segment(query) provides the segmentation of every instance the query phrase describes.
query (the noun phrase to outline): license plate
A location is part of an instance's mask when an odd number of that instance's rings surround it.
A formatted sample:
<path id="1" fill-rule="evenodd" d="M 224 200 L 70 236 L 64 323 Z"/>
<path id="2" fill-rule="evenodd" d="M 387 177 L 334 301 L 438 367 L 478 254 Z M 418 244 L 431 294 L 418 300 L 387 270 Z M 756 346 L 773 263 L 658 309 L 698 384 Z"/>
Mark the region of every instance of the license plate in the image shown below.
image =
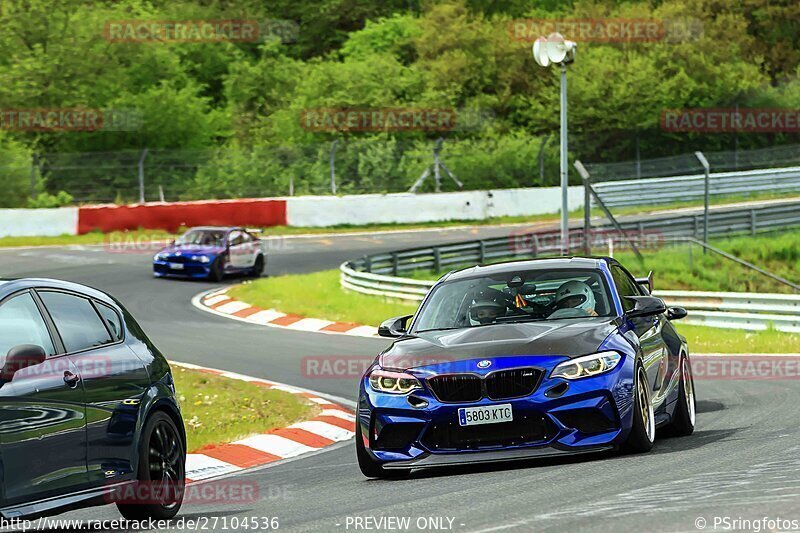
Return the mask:
<path id="1" fill-rule="evenodd" d="M 183 270 L 184 268 L 184 264 L 178 263 L 169 263 L 169 268 L 173 270 Z"/>
<path id="2" fill-rule="evenodd" d="M 511 404 L 502 404 L 498 405 L 463 408 L 458 408 L 459 426 L 465 426 L 505 422 L 513 420 Z"/>

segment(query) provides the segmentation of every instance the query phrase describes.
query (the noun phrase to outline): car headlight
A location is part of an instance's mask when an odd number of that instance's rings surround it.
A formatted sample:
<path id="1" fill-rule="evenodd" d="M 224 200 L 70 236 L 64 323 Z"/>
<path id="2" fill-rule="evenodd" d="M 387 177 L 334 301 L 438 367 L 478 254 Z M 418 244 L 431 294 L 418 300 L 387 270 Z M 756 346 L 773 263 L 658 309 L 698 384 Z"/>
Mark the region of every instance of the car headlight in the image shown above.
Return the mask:
<path id="1" fill-rule="evenodd" d="M 382 370 L 374 370 L 369 377 L 369 381 L 372 388 L 377 391 L 381 392 L 399 394 L 405 394 L 413 390 L 420 389 L 421 385 L 417 378 L 407 373 L 386 371 Z"/>
<path id="2" fill-rule="evenodd" d="M 594 376 L 607 372 L 615 368 L 623 356 L 615 352 L 607 351 L 580 357 L 563 362 L 556 366 L 551 373 L 551 378 L 556 377 L 561 377 L 567 379 L 576 379 Z"/>
<path id="3" fill-rule="evenodd" d="M 192 256 L 191 259 L 192 261 L 201 263 L 206 264 L 210 262 L 210 258 L 208 256 L 202 255 L 198 255 L 200 256 Z"/>
<path id="4" fill-rule="evenodd" d="M 167 259 L 167 254 L 163 253 L 158 253 L 154 256 L 154 260 L 157 261 L 163 261 Z"/>

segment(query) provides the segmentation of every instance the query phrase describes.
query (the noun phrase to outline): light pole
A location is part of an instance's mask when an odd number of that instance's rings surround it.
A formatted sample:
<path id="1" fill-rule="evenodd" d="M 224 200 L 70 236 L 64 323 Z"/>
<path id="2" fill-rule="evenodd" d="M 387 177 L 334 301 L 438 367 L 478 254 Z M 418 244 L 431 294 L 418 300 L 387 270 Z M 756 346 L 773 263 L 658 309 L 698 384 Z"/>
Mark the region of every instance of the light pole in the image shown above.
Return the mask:
<path id="1" fill-rule="evenodd" d="M 535 61 L 542 67 L 548 67 L 551 63 L 560 66 L 561 74 L 560 107 L 560 180 L 562 192 L 561 221 L 561 247 L 562 255 L 568 255 L 570 250 L 569 241 L 568 214 L 568 167 L 567 110 L 568 112 L 566 65 L 575 61 L 576 43 L 567 40 L 559 33 L 553 33 L 546 37 L 540 37 L 534 42 L 532 50 Z"/>

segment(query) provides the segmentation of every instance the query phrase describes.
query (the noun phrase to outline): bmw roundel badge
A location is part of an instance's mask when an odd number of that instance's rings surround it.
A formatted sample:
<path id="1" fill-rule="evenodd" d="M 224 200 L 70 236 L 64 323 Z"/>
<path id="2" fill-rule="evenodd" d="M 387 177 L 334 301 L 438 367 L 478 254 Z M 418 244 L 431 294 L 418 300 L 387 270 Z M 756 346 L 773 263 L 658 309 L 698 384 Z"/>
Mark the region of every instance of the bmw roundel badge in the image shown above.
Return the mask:
<path id="1" fill-rule="evenodd" d="M 485 369 L 491 366 L 491 364 L 492 364 L 490 360 L 481 360 L 481 361 L 477 363 L 478 368 L 483 369 Z"/>

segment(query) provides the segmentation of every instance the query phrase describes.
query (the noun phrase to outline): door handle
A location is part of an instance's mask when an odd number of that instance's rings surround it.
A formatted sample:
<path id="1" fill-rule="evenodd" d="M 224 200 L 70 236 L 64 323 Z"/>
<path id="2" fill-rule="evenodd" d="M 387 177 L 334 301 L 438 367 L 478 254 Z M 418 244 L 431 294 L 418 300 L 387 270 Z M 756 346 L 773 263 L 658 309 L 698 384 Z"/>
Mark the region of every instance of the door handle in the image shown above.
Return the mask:
<path id="1" fill-rule="evenodd" d="M 69 371 L 65 371 L 63 379 L 66 384 L 71 388 L 75 388 L 80 380 L 79 376 Z"/>

